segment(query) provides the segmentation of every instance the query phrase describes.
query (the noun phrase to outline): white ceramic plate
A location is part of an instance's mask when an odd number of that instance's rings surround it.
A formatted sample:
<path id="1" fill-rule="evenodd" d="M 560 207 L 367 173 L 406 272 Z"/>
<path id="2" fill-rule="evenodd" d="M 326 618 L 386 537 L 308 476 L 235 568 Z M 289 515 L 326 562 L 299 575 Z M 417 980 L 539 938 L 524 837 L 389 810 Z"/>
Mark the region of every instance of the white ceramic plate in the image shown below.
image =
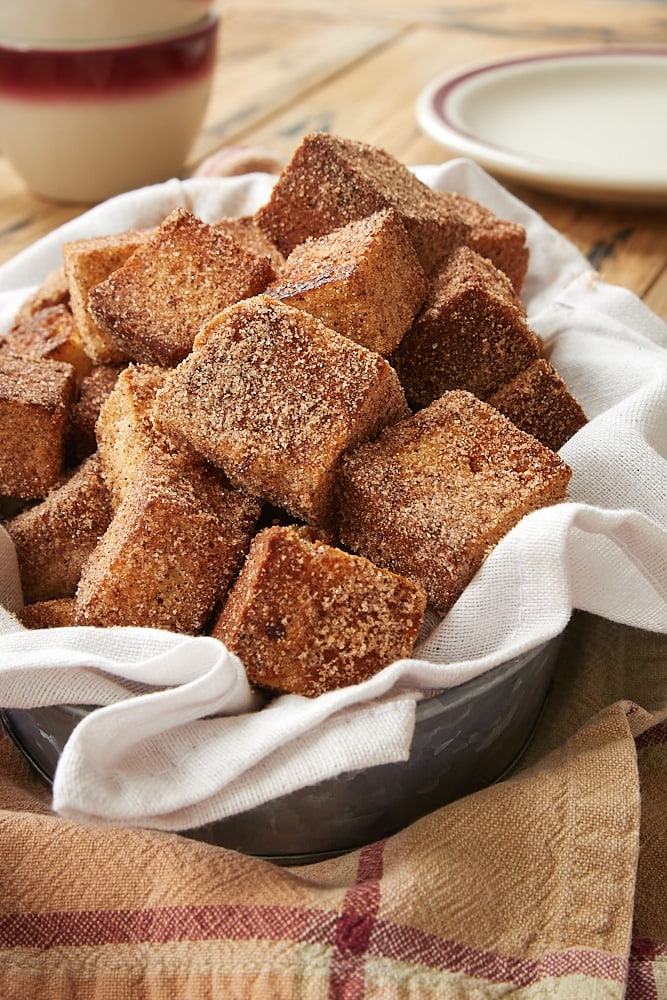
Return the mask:
<path id="1" fill-rule="evenodd" d="M 435 79 L 422 91 L 417 102 L 417 118 L 424 131 L 451 151 L 475 160 L 491 171 L 545 188 L 596 199 L 667 204 L 667 49 L 643 47 L 589 51 L 573 50 L 528 55 L 477 65 Z"/>

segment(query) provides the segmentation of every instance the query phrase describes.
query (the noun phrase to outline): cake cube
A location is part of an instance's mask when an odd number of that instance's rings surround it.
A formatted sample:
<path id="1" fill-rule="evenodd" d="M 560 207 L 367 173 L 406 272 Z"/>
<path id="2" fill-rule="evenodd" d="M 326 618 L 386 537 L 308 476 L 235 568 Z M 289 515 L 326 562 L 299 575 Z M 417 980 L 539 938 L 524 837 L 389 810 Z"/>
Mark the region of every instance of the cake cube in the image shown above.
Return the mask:
<path id="1" fill-rule="evenodd" d="M 226 234 L 248 250 L 259 256 L 267 256 L 271 261 L 275 274 L 279 275 L 285 262 L 285 258 L 268 236 L 259 226 L 254 216 L 223 217 L 214 223 L 214 228 Z"/>
<path id="2" fill-rule="evenodd" d="M 262 295 L 228 308 L 203 328 L 189 357 L 178 366 L 158 394 L 154 417 L 159 427 L 178 444 L 185 443 L 223 470 L 233 483 L 288 511 L 294 517 L 325 528 L 332 518 L 339 458 L 346 449 L 377 433 L 381 427 L 410 413 L 395 373 L 385 359 L 329 329 L 315 317 Z"/>
<path id="3" fill-rule="evenodd" d="M 36 358 L 41 358 L 68 363 L 74 368 L 79 382 L 91 371 L 92 363 L 86 352 L 69 307 L 63 304 L 59 304 L 46 307 L 31 313 L 20 320 L 16 320 L 7 334 L 0 339 L 0 354 Z"/>
<path id="4" fill-rule="evenodd" d="M 489 404 L 497 408 L 523 430 L 531 434 L 552 450 L 557 451 L 579 430 L 587 423 L 587 417 L 579 402 L 570 392 L 559 373 L 545 358 L 539 358 L 502 387 L 488 399 Z"/>
<path id="5" fill-rule="evenodd" d="M 19 326 L 36 313 L 46 308 L 58 305 L 69 305 L 69 288 L 65 272 L 64 266 L 60 266 L 47 274 L 37 287 L 24 301 L 17 311 L 14 323 Z"/>
<path id="6" fill-rule="evenodd" d="M 76 623 L 76 603 L 74 598 L 62 598 L 46 601 L 42 601 L 26 605 L 18 615 L 19 620 L 28 630 L 66 627 L 73 627 Z"/>
<path id="7" fill-rule="evenodd" d="M 68 283 L 72 314 L 87 354 L 94 364 L 117 363 L 127 360 L 127 354 L 115 344 L 108 335 L 95 321 L 88 309 L 88 298 L 91 289 L 104 280 L 124 263 L 147 237 L 146 232 L 127 232 L 80 239 L 66 243 L 62 247 L 65 273 Z"/>
<path id="8" fill-rule="evenodd" d="M 0 356 L 0 493 L 25 499 L 42 499 L 56 485 L 63 471 L 65 458 L 65 444 L 70 414 L 76 391 L 76 374 L 71 364 L 44 359 L 34 359 Z"/>
<path id="9" fill-rule="evenodd" d="M 391 207 L 399 214 L 427 275 L 431 275 L 455 247 L 464 243 L 468 232 L 468 225 L 406 166 L 384 150 L 365 143 L 321 132 L 307 134 L 279 176 L 268 200 L 255 214 L 256 221 L 285 256 L 309 237 L 319 237 L 350 222 Z"/>
<path id="10" fill-rule="evenodd" d="M 76 596 L 76 621 L 78 625 L 152 627 L 190 634 L 199 634 L 235 576 L 247 551 L 262 504 L 258 500 L 230 487 L 219 471 L 174 455 L 154 452 L 144 461 L 133 483 L 83 570 Z"/>
<path id="11" fill-rule="evenodd" d="M 392 209 L 352 222 L 317 239 L 311 239 L 294 249 L 287 259 L 280 278 L 269 286 L 267 294 L 320 318 L 326 325 L 369 349 L 384 355 L 390 354 L 397 346 L 427 296 L 428 282 L 413 246 L 399 217 Z"/>
<path id="12" fill-rule="evenodd" d="M 286 692 L 311 697 L 344 686 L 361 683 L 397 659 L 410 656 L 422 622 L 427 600 L 422 588 L 396 574 L 380 569 L 364 558 L 341 551 L 292 526 L 266 528 L 254 538 L 243 567 L 222 608 L 211 632 L 241 659 L 251 684 L 280 693 Z"/>
<path id="13" fill-rule="evenodd" d="M 163 437 L 154 426 L 152 416 L 157 392 L 166 383 L 169 374 L 167 370 L 155 365 L 139 365 L 131 364 L 119 374 L 111 391 L 101 406 L 95 432 L 104 477 L 110 492 L 112 510 L 117 510 L 133 481 L 139 468 L 150 452 L 156 448 L 166 447 Z"/>
<path id="14" fill-rule="evenodd" d="M 490 260 L 508 276 L 516 293 L 520 294 L 524 284 L 529 264 L 530 253 L 526 241 L 526 228 L 520 224 L 500 217 L 474 199 L 457 192 L 441 192 L 440 196 L 451 211 L 457 212 L 470 228 L 465 244 L 482 256 Z"/>
<path id="15" fill-rule="evenodd" d="M 98 456 L 94 455 L 84 461 L 62 485 L 50 492 L 42 502 L 22 512 L 4 525 L 15 545 L 24 598 L 26 604 L 74 596 L 83 565 L 108 527 L 111 517 L 109 499 Z"/>
<path id="16" fill-rule="evenodd" d="M 446 614 L 483 563 L 490 550 L 528 512 L 564 500 L 572 471 L 557 454 L 518 428 L 495 409 L 466 391 L 455 389 L 411 417 L 383 431 L 375 441 L 366 443 L 343 457 L 339 528 L 341 544 L 379 565 L 419 582 L 427 592 L 430 604 L 439 614 Z"/>
<path id="17" fill-rule="evenodd" d="M 405 335 L 390 359 L 398 374 L 409 402 L 416 408 L 427 406 L 449 389 L 463 388 L 484 399 L 540 355 L 541 344 L 527 323 L 525 309 L 516 295 L 507 276 L 487 260 L 468 247 L 457 249 L 431 283 L 429 294 L 411 329 Z"/>
<path id="18" fill-rule="evenodd" d="M 67 445 L 68 463 L 73 466 L 80 464 L 85 458 L 97 451 L 96 426 L 102 405 L 111 392 L 122 369 L 121 365 L 95 365 L 81 383 L 77 398 L 72 408 Z"/>
<path id="19" fill-rule="evenodd" d="M 120 350 L 136 361 L 170 367 L 178 363 L 190 352 L 195 337 L 203 323 L 232 303 L 263 291 L 274 277 L 273 268 L 268 257 L 251 253 L 230 237 L 184 209 L 175 209 L 122 266 L 90 291 L 88 300 L 90 313 Z"/>

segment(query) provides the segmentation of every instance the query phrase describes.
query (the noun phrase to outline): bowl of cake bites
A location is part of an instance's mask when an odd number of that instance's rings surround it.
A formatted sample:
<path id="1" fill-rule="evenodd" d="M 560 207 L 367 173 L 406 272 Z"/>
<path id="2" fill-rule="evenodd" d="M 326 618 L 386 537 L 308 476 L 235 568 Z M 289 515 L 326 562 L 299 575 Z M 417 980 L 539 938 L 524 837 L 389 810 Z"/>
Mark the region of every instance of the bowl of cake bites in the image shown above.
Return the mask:
<path id="1" fill-rule="evenodd" d="M 26 628 L 138 626 L 217 638 L 240 659 L 251 684 L 269 702 L 288 694 L 310 699 L 368 680 L 397 660 L 408 659 L 433 624 L 448 614 L 496 545 L 526 514 L 566 500 L 571 471 L 557 451 L 587 421 L 584 411 L 548 360 L 528 323 L 520 295 L 529 262 L 524 230 L 464 196 L 432 191 L 386 152 L 340 137 L 314 133 L 305 138 L 255 214 L 207 221 L 179 207 L 150 229 L 71 240 L 62 247 L 62 264 L 20 308 L 0 347 L 0 492 L 13 509 L 3 523 L 16 548 L 25 603 L 21 619 Z M 425 692 L 419 700 L 409 760 L 344 773 L 187 833 L 250 853 L 292 862 L 340 853 L 394 832 L 426 812 L 499 778 L 515 763 L 529 739 L 547 695 L 558 646 L 553 640 L 450 690 Z M 5 724 L 41 774 L 51 779 L 65 742 L 90 705 L 5 711 Z M 10 444 L 18 437 L 30 444 L 18 452 Z"/>

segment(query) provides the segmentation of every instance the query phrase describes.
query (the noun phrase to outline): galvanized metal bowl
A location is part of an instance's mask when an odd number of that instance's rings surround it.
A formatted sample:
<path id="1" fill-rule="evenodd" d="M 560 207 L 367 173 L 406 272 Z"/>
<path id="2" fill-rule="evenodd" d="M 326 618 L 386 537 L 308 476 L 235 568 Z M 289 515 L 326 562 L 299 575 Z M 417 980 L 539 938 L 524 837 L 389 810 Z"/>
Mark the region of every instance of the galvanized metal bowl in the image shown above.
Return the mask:
<path id="1" fill-rule="evenodd" d="M 183 835 L 283 864 L 302 864 L 338 855 L 390 835 L 445 804 L 499 780 L 511 770 L 527 746 L 544 706 L 556 663 L 559 640 L 553 640 L 459 686 L 423 699 L 417 706 L 415 731 L 408 761 L 347 772 L 198 829 L 185 831 Z M 48 782 L 53 779 L 59 755 L 78 721 L 92 709 L 88 707 L 65 705 L 31 710 L 5 710 L 1 717 L 9 734 L 33 766 Z"/>

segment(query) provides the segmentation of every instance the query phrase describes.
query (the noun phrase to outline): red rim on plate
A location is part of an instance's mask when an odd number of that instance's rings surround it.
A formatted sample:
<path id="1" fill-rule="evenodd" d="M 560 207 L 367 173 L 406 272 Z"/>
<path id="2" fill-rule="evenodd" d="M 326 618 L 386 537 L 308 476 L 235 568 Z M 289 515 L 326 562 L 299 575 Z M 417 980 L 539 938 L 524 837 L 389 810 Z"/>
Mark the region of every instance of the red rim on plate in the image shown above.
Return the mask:
<path id="1" fill-rule="evenodd" d="M 594 49 L 575 49 L 526 54 L 471 66 L 438 77 L 423 89 L 416 103 L 417 119 L 425 132 L 451 151 L 476 160 L 490 170 L 548 188 L 617 199 L 667 202 L 667 144 L 663 127 L 667 116 L 667 47 L 628 46 Z"/>

